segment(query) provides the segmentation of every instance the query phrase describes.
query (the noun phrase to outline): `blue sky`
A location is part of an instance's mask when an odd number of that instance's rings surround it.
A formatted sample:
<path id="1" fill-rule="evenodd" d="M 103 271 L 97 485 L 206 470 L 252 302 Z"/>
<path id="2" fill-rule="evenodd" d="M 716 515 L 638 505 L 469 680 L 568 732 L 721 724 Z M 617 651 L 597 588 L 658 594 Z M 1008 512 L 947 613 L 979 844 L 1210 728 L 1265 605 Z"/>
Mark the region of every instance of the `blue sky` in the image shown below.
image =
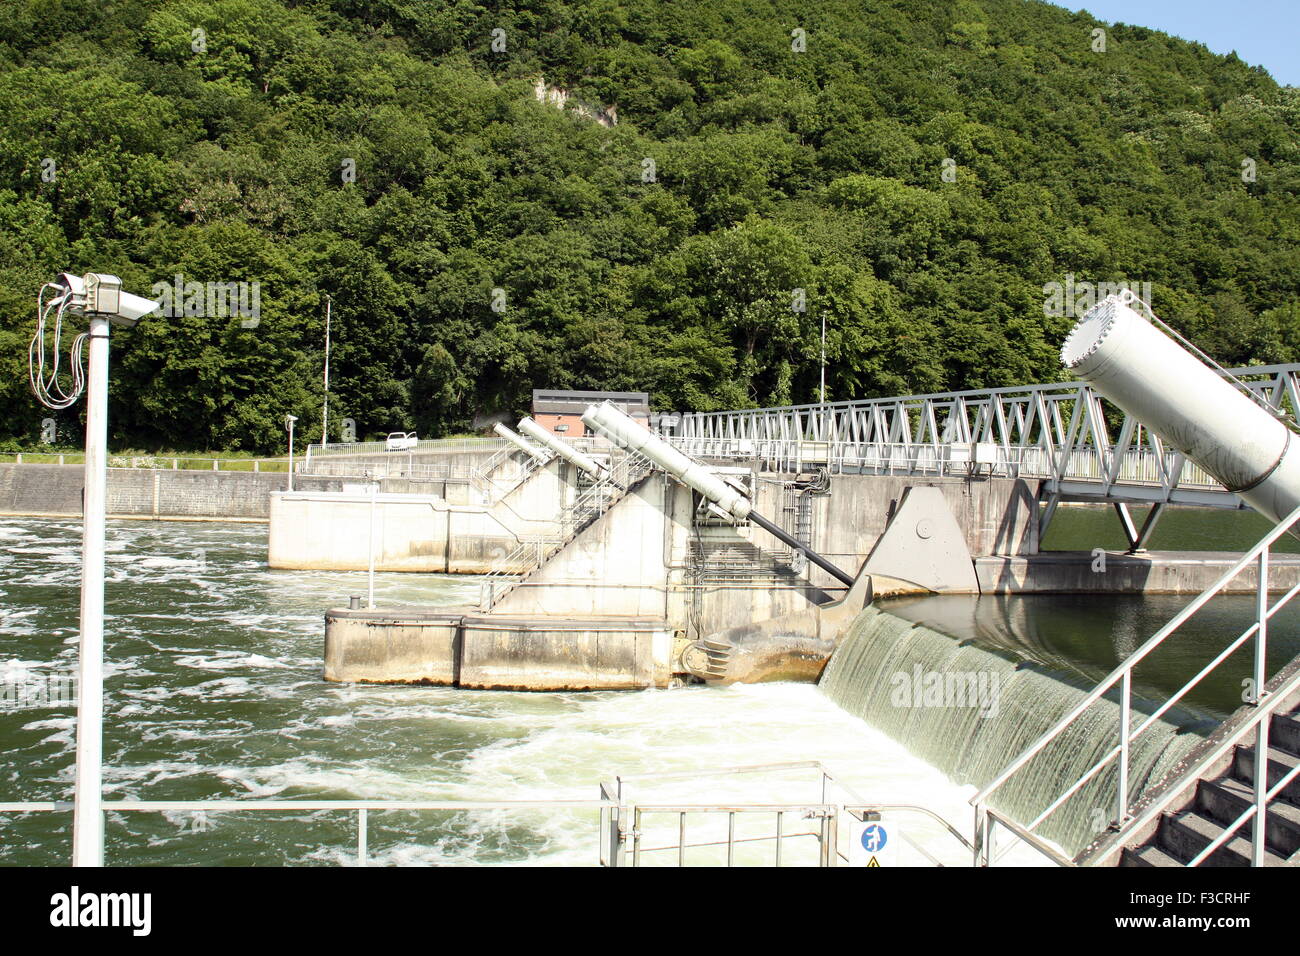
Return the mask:
<path id="1" fill-rule="evenodd" d="M 1300 0 L 1092 0 L 1083 4 L 1076 0 L 1055 0 L 1070 9 L 1086 10 L 1098 19 L 1111 23 L 1120 22 L 1148 27 L 1203 44 L 1213 52 L 1226 54 L 1235 50 L 1240 58 L 1249 64 L 1263 66 L 1280 83 L 1300 86 Z"/>

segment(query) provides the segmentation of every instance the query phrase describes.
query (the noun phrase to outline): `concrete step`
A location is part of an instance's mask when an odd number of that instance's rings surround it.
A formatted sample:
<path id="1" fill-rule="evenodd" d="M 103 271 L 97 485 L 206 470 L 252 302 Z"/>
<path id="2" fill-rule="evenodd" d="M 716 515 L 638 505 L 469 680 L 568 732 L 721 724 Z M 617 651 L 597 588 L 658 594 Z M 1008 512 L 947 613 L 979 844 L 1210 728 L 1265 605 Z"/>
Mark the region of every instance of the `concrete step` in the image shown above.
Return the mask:
<path id="1" fill-rule="evenodd" d="M 1157 846 L 1149 844 L 1137 848 L 1125 847 L 1118 866 L 1131 868 L 1144 867 L 1175 867 L 1184 866 L 1183 862 L 1167 854 Z"/>
<path id="2" fill-rule="evenodd" d="M 1300 715 L 1292 714 L 1275 714 L 1272 719 L 1270 729 L 1270 741 L 1272 745 L 1291 754 L 1300 756 Z"/>
<path id="3" fill-rule="evenodd" d="M 1203 781 L 1198 785 L 1195 805 L 1196 809 L 1223 826 L 1231 823 L 1254 804 L 1253 786 L 1230 777 L 1226 777 L 1216 781 Z M 1275 799 L 1269 804 L 1266 816 L 1266 842 L 1269 848 L 1284 856 L 1289 856 L 1300 850 L 1300 808 L 1284 800 Z M 1253 824 L 1248 822 L 1238 832 L 1246 836 L 1253 832 Z"/>
<path id="4" fill-rule="evenodd" d="M 1157 837 L 1159 847 L 1167 854 L 1187 863 L 1221 834 L 1222 828 L 1213 820 L 1193 810 L 1187 810 L 1174 814 L 1168 814 L 1162 818 Z M 1235 836 L 1204 860 L 1202 865 L 1212 867 L 1249 867 L 1251 862 L 1251 845 L 1247 837 Z M 1265 851 L 1265 866 L 1286 866 L 1286 858 L 1271 851 Z"/>
<path id="5" fill-rule="evenodd" d="M 1270 746 L 1268 753 L 1268 782 L 1270 788 L 1299 763 L 1300 758 L 1279 748 Z M 1230 774 L 1233 778 L 1252 785 L 1255 765 L 1255 752 L 1253 747 L 1238 746 L 1235 751 Z M 1300 775 L 1281 792 L 1280 796 L 1300 806 Z"/>

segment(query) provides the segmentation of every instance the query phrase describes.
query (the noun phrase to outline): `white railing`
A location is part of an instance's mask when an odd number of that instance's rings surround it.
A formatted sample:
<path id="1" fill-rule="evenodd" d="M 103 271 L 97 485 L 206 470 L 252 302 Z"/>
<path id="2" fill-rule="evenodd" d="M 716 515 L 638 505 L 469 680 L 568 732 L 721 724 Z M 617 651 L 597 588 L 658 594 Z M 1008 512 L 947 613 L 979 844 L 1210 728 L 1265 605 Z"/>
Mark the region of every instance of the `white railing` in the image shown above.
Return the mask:
<path id="1" fill-rule="evenodd" d="M 498 585 L 496 581 L 508 577 L 522 577 L 537 569 L 578 533 L 606 512 L 642 477 L 651 470 L 650 460 L 639 454 L 610 455 L 608 469 L 596 480 L 581 490 L 575 500 L 560 513 L 556 521 L 561 529 L 558 534 L 520 537 L 518 544 L 512 551 L 493 560 L 487 575 L 482 606 L 489 608 L 508 593 L 513 584 Z"/>
<path id="2" fill-rule="evenodd" d="M 297 813 L 315 811 L 353 813 L 356 819 L 357 847 L 355 865 L 365 867 L 369 860 L 368 836 L 371 813 L 398 811 L 458 812 L 477 811 L 515 812 L 532 810 L 549 811 L 577 810 L 608 811 L 609 803 L 603 800 L 442 801 L 305 800 L 205 800 L 197 801 L 107 800 L 102 803 L 103 812 L 154 813 L 187 813 L 205 815 L 212 813 L 248 812 L 255 813 Z M 24 802 L 0 802 L 0 814 L 44 812 L 73 812 L 72 802 Z"/>
<path id="3" fill-rule="evenodd" d="M 1067 481 L 1071 495 L 1105 495 L 1118 488 L 1144 487 L 1143 500 L 1174 500 L 1176 490 L 1189 489 L 1198 502 L 1210 495 L 1235 500 L 1215 479 L 1177 454 L 1135 420 L 1108 404 L 1084 382 L 1069 382 L 776 408 L 685 414 L 671 441 L 683 451 L 700 457 L 759 458 L 787 471 L 812 466 L 893 474 L 979 474 L 1046 479 L 1048 494 L 1058 494 Z M 1300 364 L 1228 370 L 1230 375 L 1263 405 L 1285 418 L 1300 408 Z M 1152 496 L 1151 486 L 1163 493 Z"/>
<path id="4" fill-rule="evenodd" d="M 906 804 L 870 803 L 834 775 L 817 760 L 708 770 L 620 776 L 601 784 L 600 795 L 612 805 L 602 813 L 602 830 L 610 831 L 602 845 L 615 848 L 608 865 L 636 867 L 664 860 L 681 867 L 692 861 L 707 865 L 735 866 L 738 848 L 770 843 L 772 853 L 761 862 L 778 867 L 788 858 L 786 846 L 812 840 L 816 845 L 815 866 L 835 866 L 852 861 L 845 837 L 851 838 L 852 825 L 881 820 L 882 815 L 918 817 L 938 826 L 942 839 L 955 841 L 958 860 L 970 859 L 975 846 L 955 826 L 927 808 Z M 722 778 L 730 782 L 745 775 L 772 777 L 812 772 L 811 783 L 817 796 L 808 802 L 728 803 L 691 803 L 633 797 L 634 791 L 645 786 L 691 784 L 692 791 L 710 786 L 704 782 Z M 894 835 L 932 865 L 944 866 L 933 852 L 936 848 L 900 829 Z M 750 822 L 747 835 L 737 833 L 738 821 Z M 651 820 L 667 818 L 667 822 L 652 828 Z M 715 824 L 725 818 L 725 831 Z"/>
<path id="5" fill-rule="evenodd" d="M 716 863 L 715 856 L 724 847 L 726 866 L 734 865 L 739 847 L 762 843 L 772 844 L 772 856 L 759 862 L 779 866 L 788 859 L 788 846 L 808 839 L 817 841 L 816 866 L 836 866 L 852 859 L 843 841 L 852 828 L 844 824 L 879 820 L 882 814 L 916 816 L 938 825 L 940 838 L 955 841 L 961 859 L 969 859 L 974 845 L 956 827 L 928 809 L 912 805 L 868 802 L 833 776 L 819 761 L 797 762 L 671 774 L 624 776 L 601 784 L 599 800 L 568 799 L 417 801 L 280 799 L 170 801 L 121 799 L 104 801 L 103 813 L 192 814 L 194 824 L 187 832 L 201 832 L 213 824 L 207 814 L 245 813 L 297 815 L 307 813 L 344 813 L 354 816 L 356 835 L 354 865 L 367 866 L 371 859 L 370 826 L 374 814 L 403 811 L 451 813 L 511 813 L 588 811 L 599 814 L 596 859 L 605 866 L 640 866 L 669 852 L 678 866 L 688 864 L 688 851 L 695 851 L 693 862 Z M 756 774 L 775 775 L 813 770 L 820 785 L 819 797 L 809 802 L 677 802 L 633 799 L 626 788 L 632 783 L 714 779 Z M 0 802 L 0 827 L 7 816 L 32 813 L 72 813 L 73 803 L 61 801 Z M 770 820 L 773 832 L 738 836 L 736 821 L 744 818 Z M 897 836 L 933 865 L 942 865 L 930 846 L 902 831 Z M 709 836 L 707 820 L 726 814 L 726 837 Z M 650 819 L 667 815 L 676 825 L 669 830 L 649 826 Z M 668 841 L 660 845 L 646 840 L 662 833 Z M 705 859 L 697 851 L 710 851 Z"/>
<path id="6" fill-rule="evenodd" d="M 368 479 L 404 478 L 413 480 L 467 482 L 471 480 L 471 467 L 460 464 L 433 464 L 407 461 L 406 454 L 389 459 L 376 461 L 357 461 L 340 458 L 334 459 L 316 459 L 307 467 L 295 470 L 298 475 L 321 477 L 338 477 Z"/>
<path id="7" fill-rule="evenodd" d="M 1300 766 L 1274 788 L 1267 787 L 1268 728 L 1270 715 L 1300 684 L 1299 673 L 1284 686 L 1268 693 L 1267 642 L 1269 620 L 1300 591 L 1299 583 L 1270 605 L 1269 600 L 1269 558 L 1272 545 L 1300 519 L 1299 507 L 1280 522 L 1230 568 L 1153 635 L 971 799 L 976 815 L 977 865 L 990 865 L 997 861 L 992 845 L 998 824 L 1049 856 L 1059 856 L 1054 847 L 1035 831 L 1077 793 L 1117 760 L 1112 825 L 1123 836 L 1147 825 L 1160 808 L 1149 808 L 1135 818 L 1129 812 L 1145 794 L 1132 792 L 1130 784 L 1130 757 L 1135 741 L 1244 644 L 1254 638 L 1252 683 L 1254 714 L 1233 738 L 1180 773 L 1183 780 L 1194 781 L 1229 747 L 1234 746 L 1251 729 L 1255 730 L 1254 804 L 1190 864 L 1198 865 L 1248 820 L 1255 820 L 1252 837 L 1252 862 L 1258 867 L 1264 860 L 1267 803 L 1300 772 Z M 1257 568 L 1256 621 L 1229 643 L 1195 675 L 1133 728 L 1133 670 L 1241 573 L 1253 566 Z M 1073 784 L 1063 789 L 1033 820 L 1023 826 L 989 806 L 995 794 L 1033 759 L 1054 746 L 1066 746 L 1063 735 L 1099 700 L 1118 686 L 1120 726 L 1114 746 Z"/>
<path id="8" fill-rule="evenodd" d="M 506 444 L 505 439 L 468 437 L 449 439 L 419 439 L 414 449 L 390 450 L 386 441 L 333 442 L 323 448 L 318 442 L 309 444 L 304 457 L 309 460 L 319 457 L 329 457 L 376 454 L 380 455 L 416 453 L 420 454 L 494 451 Z"/>
<path id="9" fill-rule="evenodd" d="M 288 471 L 288 457 L 250 458 L 228 458 L 199 455 L 110 455 L 107 461 L 107 467 L 117 469 L 231 471 L 284 473 Z M 84 453 L 36 453 L 26 452 L 0 456 L 0 463 L 10 458 L 16 464 L 67 464 L 84 465 Z"/>

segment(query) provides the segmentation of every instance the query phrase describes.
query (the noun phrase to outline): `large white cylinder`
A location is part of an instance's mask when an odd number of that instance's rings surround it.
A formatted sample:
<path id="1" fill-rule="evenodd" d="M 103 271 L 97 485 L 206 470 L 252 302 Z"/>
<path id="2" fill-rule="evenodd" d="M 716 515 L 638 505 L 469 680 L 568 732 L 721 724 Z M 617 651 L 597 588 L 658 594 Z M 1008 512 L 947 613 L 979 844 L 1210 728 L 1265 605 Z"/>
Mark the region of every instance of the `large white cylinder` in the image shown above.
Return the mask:
<path id="1" fill-rule="evenodd" d="M 1276 522 L 1300 505 L 1300 454 L 1286 426 L 1125 303 L 1119 296 L 1110 296 L 1085 313 L 1070 333 L 1061 349 L 1061 361 L 1094 390 L 1137 419 L 1264 515 Z"/>
<path id="2" fill-rule="evenodd" d="M 641 453 L 675 478 L 698 492 L 719 507 L 739 520 L 747 519 L 751 510 L 751 504 L 747 498 L 715 475 L 705 466 L 683 454 L 607 401 L 589 407 L 581 418 L 586 426 L 604 435 L 611 441 L 628 450 Z"/>
<path id="3" fill-rule="evenodd" d="M 544 450 L 529 443 L 502 423 L 498 423 L 494 425 L 495 433 L 513 444 L 539 462 L 544 463 L 552 457 Z"/>
<path id="4" fill-rule="evenodd" d="M 526 417 L 519 422 L 519 430 L 529 437 L 538 441 L 594 478 L 601 478 L 606 470 L 594 460 L 556 437 L 529 417 Z"/>

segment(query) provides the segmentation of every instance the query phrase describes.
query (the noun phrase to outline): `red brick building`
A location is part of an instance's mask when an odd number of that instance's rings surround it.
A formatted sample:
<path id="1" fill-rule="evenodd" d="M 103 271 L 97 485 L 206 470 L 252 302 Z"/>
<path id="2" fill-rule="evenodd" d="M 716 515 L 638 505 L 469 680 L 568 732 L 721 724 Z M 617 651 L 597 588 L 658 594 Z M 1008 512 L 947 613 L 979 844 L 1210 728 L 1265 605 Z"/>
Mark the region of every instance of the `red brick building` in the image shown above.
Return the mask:
<path id="1" fill-rule="evenodd" d="M 642 424 L 649 426 L 650 410 L 649 393 L 588 391 L 533 390 L 532 417 L 540 426 L 555 434 L 567 438 L 585 438 L 588 434 L 581 420 L 581 416 L 589 406 L 607 400 Z"/>

